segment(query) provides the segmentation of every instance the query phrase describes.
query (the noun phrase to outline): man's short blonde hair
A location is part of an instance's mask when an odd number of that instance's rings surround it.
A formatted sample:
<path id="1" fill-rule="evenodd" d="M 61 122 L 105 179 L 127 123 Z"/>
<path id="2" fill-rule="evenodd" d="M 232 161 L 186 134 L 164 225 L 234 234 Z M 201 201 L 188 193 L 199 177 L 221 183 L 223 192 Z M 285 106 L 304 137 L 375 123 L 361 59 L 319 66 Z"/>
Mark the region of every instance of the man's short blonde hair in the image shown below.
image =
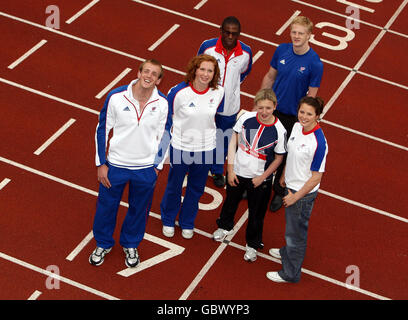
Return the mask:
<path id="1" fill-rule="evenodd" d="M 293 26 L 291 25 L 297 24 L 301 25 L 307 28 L 308 32 L 311 33 L 312 33 L 313 29 L 313 22 L 308 18 L 304 16 L 297 16 L 297 17 L 293 19 L 290 25 L 291 28 Z"/>

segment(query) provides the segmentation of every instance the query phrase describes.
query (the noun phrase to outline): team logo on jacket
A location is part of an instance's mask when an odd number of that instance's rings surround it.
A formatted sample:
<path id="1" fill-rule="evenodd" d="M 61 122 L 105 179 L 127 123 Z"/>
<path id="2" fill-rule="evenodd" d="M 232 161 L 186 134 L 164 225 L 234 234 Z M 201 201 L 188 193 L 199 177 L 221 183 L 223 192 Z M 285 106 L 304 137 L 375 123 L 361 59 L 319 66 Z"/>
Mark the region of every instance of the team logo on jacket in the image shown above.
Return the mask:
<path id="1" fill-rule="evenodd" d="M 300 67 L 298 71 L 302 73 L 303 73 L 304 69 L 305 70 L 307 69 L 304 67 Z"/>

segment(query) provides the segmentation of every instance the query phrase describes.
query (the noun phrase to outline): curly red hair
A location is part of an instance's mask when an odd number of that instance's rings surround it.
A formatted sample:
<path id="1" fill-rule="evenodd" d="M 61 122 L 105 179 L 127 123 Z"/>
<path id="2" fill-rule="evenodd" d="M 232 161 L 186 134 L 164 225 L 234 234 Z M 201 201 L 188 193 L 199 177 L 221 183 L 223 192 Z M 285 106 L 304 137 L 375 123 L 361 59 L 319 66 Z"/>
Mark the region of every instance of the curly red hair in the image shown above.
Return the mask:
<path id="1" fill-rule="evenodd" d="M 214 74 L 213 78 L 209 84 L 209 87 L 215 89 L 219 86 L 218 85 L 220 78 L 220 72 L 219 68 L 218 63 L 215 58 L 209 55 L 203 54 L 201 54 L 201 55 L 193 57 L 189 62 L 187 66 L 187 72 L 185 77 L 185 81 L 191 83 L 195 80 L 196 70 L 200 67 L 201 63 L 206 61 L 208 62 L 212 62 L 214 66 Z"/>

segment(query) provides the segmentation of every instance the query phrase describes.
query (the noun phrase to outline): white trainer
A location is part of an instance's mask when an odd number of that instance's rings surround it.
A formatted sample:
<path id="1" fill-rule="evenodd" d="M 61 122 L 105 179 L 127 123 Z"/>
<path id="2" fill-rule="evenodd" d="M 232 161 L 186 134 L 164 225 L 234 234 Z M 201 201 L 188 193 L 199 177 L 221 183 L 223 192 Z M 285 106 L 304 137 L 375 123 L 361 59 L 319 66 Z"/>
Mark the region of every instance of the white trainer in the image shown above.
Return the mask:
<path id="1" fill-rule="evenodd" d="M 246 253 L 244 255 L 244 259 L 245 261 L 254 262 L 257 258 L 257 250 L 246 245 Z"/>
<path id="2" fill-rule="evenodd" d="M 167 226 L 163 226 L 162 231 L 163 235 L 165 235 L 167 237 L 173 237 L 175 232 L 175 228 L 173 227 Z"/>
<path id="3" fill-rule="evenodd" d="M 220 228 L 218 228 L 213 234 L 213 239 L 216 241 L 222 242 L 230 232 L 224 229 Z"/>
<path id="4" fill-rule="evenodd" d="M 280 250 L 276 248 L 272 248 L 269 250 L 269 254 L 273 257 L 279 259 L 281 259 Z"/>
<path id="5" fill-rule="evenodd" d="M 182 237 L 186 239 L 190 239 L 192 238 L 194 234 L 194 230 L 192 229 L 182 229 Z"/>
<path id="6" fill-rule="evenodd" d="M 278 272 L 267 272 L 266 275 L 267 278 L 275 282 L 282 283 L 284 283 L 289 282 L 281 278 Z"/>

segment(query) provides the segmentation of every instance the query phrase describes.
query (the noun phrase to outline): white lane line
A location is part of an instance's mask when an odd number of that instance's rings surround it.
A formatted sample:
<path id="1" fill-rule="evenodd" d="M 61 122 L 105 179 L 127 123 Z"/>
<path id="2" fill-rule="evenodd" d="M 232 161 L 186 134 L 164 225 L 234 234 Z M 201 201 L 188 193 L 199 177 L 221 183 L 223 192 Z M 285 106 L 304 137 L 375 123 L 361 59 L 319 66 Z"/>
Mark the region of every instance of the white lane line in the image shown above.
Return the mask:
<path id="1" fill-rule="evenodd" d="M 54 181 L 75 189 L 85 192 L 94 196 L 98 196 L 97 192 L 56 177 L 7 159 L 0 156 L 0 161 L 4 162 L 11 165 Z M 213 255 L 211 262 L 208 262 L 207 266 L 200 271 L 195 280 L 190 285 L 180 298 L 182 300 L 187 298 L 193 290 L 193 288 L 201 279 L 203 273 L 207 272 L 209 268 L 222 252 L 225 249 L 222 243 L 215 253 Z M 247 219 L 247 210 L 234 228 L 234 232 L 227 236 L 226 240 L 230 241 L 229 245 L 245 250 L 245 248 L 232 242 L 231 240 L 238 230 Z M 302 271 L 311 275 L 322 279 L 345 287 L 350 289 L 350 285 L 344 285 L 343 283 L 320 274 L 302 268 Z M 347 200 L 347 202 L 354 205 L 358 203 L 342 197 L 337 196 L 325 191 L 319 190 L 321 192 L 326 195 L 333 197 L 342 201 Z M 361 289 L 360 292 L 381 299 L 388 299 Z M 195 229 L 196 232 L 211 239 L 212 235 L 201 230 Z M 266 258 L 275 262 L 280 262 L 277 260 L 264 254 L 258 253 L 259 256 Z M 160 220 L 160 215 L 150 212 L 150 215 Z M 397 217 L 397 219 L 402 221 L 399 216 L 391 215 L 386 215 L 390 218 Z M 127 206 L 129 205 L 121 201 L 121 205 Z M 368 210 L 373 207 L 365 206 L 364 208 Z M 50 272 L 51 275 L 55 275 L 55 273 Z"/>
<path id="2" fill-rule="evenodd" d="M 143 62 L 145 61 L 145 59 L 125 52 L 112 48 L 78 37 L 58 30 L 53 28 L 49 28 L 40 24 L 23 19 L 0 11 L 0 16 L 2 16 L 14 20 L 36 27 L 59 35 L 67 38 L 75 40 L 79 42 L 105 50 L 126 57 Z M 180 71 L 176 69 L 167 66 L 163 66 L 163 69 L 185 76 L 185 72 Z"/>
<path id="3" fill-rule="evenodd" d="M 98 115 L 99 115 L 99 111 L 94 110 L 78 104 L 72 102 L 43 92 L 23 85 L 17 83 L 0 77 L 0 82 L 10 85 L 15 87 L 35 94 L 44 97 L 61 103 L 67 105 Z"/>
<path id="4" fill-rule="evenodd" d="M 66 258 L 66 260 L 71 261 L 73 261 L 75 258 L 82 250 L 93 238 L 93 233 L 91 230 L 86 236 L 77 246 Z"/>
<path id="5" fill-rule="evenodd" d="M 100 92 L 95 96 L 98 99 L 102 98 L 107 92 L 127 75 L 132 69 L 131 68 L 127 68 L 123 71 L 110 83 Z"/>
<path id="6" fill-rule="evenodd" d="M 31 88 L 2 78 L 0 76 L 0 82 L 22 89 L 41 96 L 54 100 L 81 110 L 89 112 L 94 114 L 99 115 L 99 111 L 94 110 L 78 104 L 72 102 Z M 366 138 L 374 140 L 403 150 L 408 151 L 407 147 L 367 134 L 330 121 L 323 119 L 320 121 L 352 133 L 366 137 Z M 254 95 L 243 92 L 241 92 L 241 95 L 246 96 L 254 100 Z"/>
<path id="7" fill-rule="evenodd" d="M 208 0 L 201 0 L 194 8 L 195 10 L 199 10 Z"/>
<path id="8" fill-rule="evenodd" d="M 340 281 L 323 275 L 319 273 L 309 270 L 305 268 L 301 268 L 301 272 L 325 281 L 347 289 L 352 290 L 371 297 L 381 300 L 391 300 L 390 298 L 383 296 L 377 294 L 360 288 Z M 268 260 L 270 260 L 276 263 L 281 264 L 281 260 L 271 257 L 270 255 L 259 252 L 258 251 L 257 255 Z M 245 247 L 241 245 L 231 242 L 230 244 L 231 246 L 245 251 Z"/>
<path id="9" fill-rule="evenodd" d="M 326 105 L 322 114 L 321 119 L 325 116 L 332 106 L 337 99 L 344 90 L 356 73 L 361 67 L 368 57 L 384 36 L 387 32 L 386 30 L 390 28 L 392 24 L 401 12 L 406 5 L 408 0 L 405 0 L 394 13 L 387 23 L 385 27 L 380 32 L 360 59 L 355 66 L 340 86 L 333 95 L 329 101 Z"/>
<path id="10" fill-rule="evenodd" d="M 65 22 L 68 24 L 70 24 L 71 23 L 87 11 L 93 6 L 100 1 L 98 0 L 94 0 L 91 2 L 74 15 Z"/>
<path id="11" fill-rule="evenodd" d="M 2 190 L 11 180 L 12 179 L 4 178 L 2 182 L 0 184 L 0 190 Z"/>
<path id="12" fill-rule="evenodd" d="M 7 67 L 9 68 L 7 69 L 13 69 L 19 64 L 31 55 L 46 43 L 48 41 L 43 39 L 19 58 Z"/>
<path id="13" fill-rule="evenodd" d="M 181 26 L 179 24 L 175 24 L 165 33 L 152 45 L 148 48 L 149 51 L 153 51 L 163 42 L 176 30 Z"/>
<path id="14" fill-rule="evenodd" d="M 3 162 L 24 170 L 46 178 L 53 181 L 60 183 L 67 186 L 87 193 L 96 196 L 99 194 L 92 190 L 86 188 L 67 181 L 63 179 L 56 177 L 38 170 L 8 159 L 0 156 L 0 162 Z M 319 192 L 326 195 L 337 199 L 353 205 L 358 206 L 370 211 L 381 214 L 390 218 L 392 218 L 403 222 L 408 223 L 408 219 L 397 215 L 386 212 L 350 199 L 319 189 Z M 160 218 L 161 215 L 153 214 L 156 218 Z M 128 205 L 121 201 L 121 205 L 129 206 Z M 152 215 L 152 212 L 149 213 Z"/>
<path id="15" fill-rule="evenodd" d="M 294 18 L 295 18 L 302 12 L 298 10 L 296 10 L 292 16 L 287 20 L 275 34 L 280 36 L 288 27 Z"/>
<path id="16" fill-rule="evenodd" d="M 321 193 L 325 195 L 336 199 L 347 203 L 367 210 L 376 213 L 401 221 L 401 222 L 408 223 L 408 219 L 400 216 L 395 215 L 379 209 L 361 203 L 332 193 L 319 189 L 319 193 Z"/>
<path id="17" fill-rule="evenodd" d="M 347 19 L 351 18 L 350 17 L 350 16 L 343 14 L 330 10 L 311 4 L 300 0 L 290 0 L 293 2 L 307 6 L 308 6 L 321 11 L 337 16 Z M 353 21 L 372 27 L 380 30 L 384 28 L 382 27 L 353 17 Z M 404 34 L 400 32 L 393 30 L 388 29 L 387 32 L 406 38 L 408 38 L 408 34 Z"/>
<path id="18" fill-rule="evenodd" d="M 42 293 L 42 292 L 37 290 L 26 300 L 37 300 L 38 298 Z"/>
<path id="19" fill-rule="evenodd" d="M 46 27 L 40 24 L 35 23 L 0 11 L 0 16 L 4 16 L 4 17 L 24 23 L 60 35 L 104 50 L 136 60 L 143 62 L 146 59 L 125 52 L 102 45 L 67 33 L 62 32 L 56 29 Z M 363 75 L 386 83 L 400 87 L 408 90 L 408 87 L 385 79 L 362 72 L 357 72 Z M 349 71 L 353 70 L 351 67 L 345 66 L 335 62 L 321 58 L 322 61 L 326 63 L 345 70 Z M 170 12 L 176 15 L 180 15 L 193 20 L 219 28 L 220 26 L 203 20 L 190 17 L 170 10 Z M 261 42 L 263 42 L 276 47 L 279 45 L 260 38 L 255 37 L 242 33 L 240 34 Z M 167 66 L 163 66 L 163 69 L 185 76 L 185 72 Z M 153 7 L 167 12 L 169 10 L 153 5 Z M 139 3 L 147 5 L 152 5 L 141 1 L 131 0 Z M 251 97 L 248 93 L 242 92 L 240 94 Z M 392 32 L 389 29 L 388 32 Z M 377 27 L 381 29 L 381 27 Z"/>
<path id="20" fill-rule="evenodd" d="M 75 281 L 59 275 L 53 272 L 43 269 L 31 264 L 21 260 L 13 257 L 2 252 L 0 252 L 0 258 L 11 262 L 36 272 L 42 274 L 73 286 L 85 291 L 109 300 L 120 300 L 115 297 L 90 287 L 82 284 Z"/>
<path id="21" fill-rule="evenodd" d="M 260 50 L 253 56 L 252 63 L 253 64 L 263 55 L 264 51 Z"/>
<path id="22" fill-rule="evenodd" d="M 180 297 L 179 300 L 187 300 L 191 293 L 192 293 L 199 283 L 214 264 L 219 257 L 226 248 L 228 244 L 224 242 L 222 242 L 213 254 L 202 268 L 197 275 L 190 284 Z M 248 210 L 247 209 L 240 219 L 234 227 L 233 232 L 227 236 L 225 240 L 230 241 L 244 224 L 248 217 Z"/>
<path id="23" fill-rule="evenodd" d="M 351 133 L 362 136 L 369 139 L 374 140 L 381 143 L 389 145 L 393 147 L 401 149 L 405 151 L 408 151 L 408 147 L 397 144 L 380 138 L 361 132 L 342 125 L 337 124 L 333 122 L 329 121 L 325 119 L 322 119 L 321 122 L 338 128 Z"/>
<path id="24" fill-rule="evenodd" d="M 146 233 L 144 236 L 144 240 L 152 242 L 163 247 L 169 248 L 168 250 L 140 263 L 136 268 L 126 268 L 116 273 L 122 276 L 127 277 L 131 276 L 146 269 L 179 255 L 184 252 L 185 248 L 169 241 L 160 238 Z"/>
<path id="25" fill-rule="evenodd" d="M 35 155 L 39 155 L 48 147 L 65 132 L 76 120 L 71 118 L 70 120 L 69 120 L 56 132 L 42 145 L 34 152 Z"/>
<path id="26" fill-rule="evenodd" d="M 345 6 L 350 6 L 366 11 L 370 13 L 374 13 L 375 11 L 375 10 L 361 5 L 355 4 L 357 3 L 350 2 L 346 0 L 335 0 L 338 2 L 347 5 Z M 375 1 L 370 1 L 373 2 Z M 367 0 L 369 1 L 371 0 Z M 377 2 L 379 2 L 378 0 Z"/>

